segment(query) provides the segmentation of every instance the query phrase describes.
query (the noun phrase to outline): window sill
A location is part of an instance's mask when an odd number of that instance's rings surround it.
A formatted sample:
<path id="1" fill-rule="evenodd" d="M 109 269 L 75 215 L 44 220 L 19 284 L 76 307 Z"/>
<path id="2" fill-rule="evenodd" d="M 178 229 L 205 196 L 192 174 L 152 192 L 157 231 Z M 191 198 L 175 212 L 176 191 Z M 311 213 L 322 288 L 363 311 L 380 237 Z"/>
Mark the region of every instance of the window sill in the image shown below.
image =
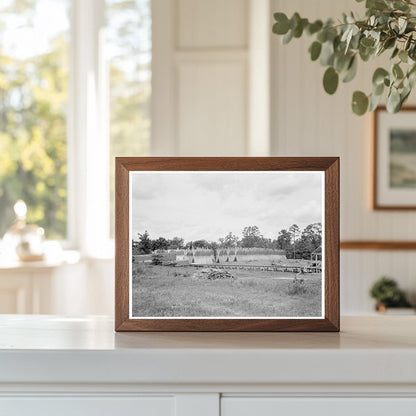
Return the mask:
<path id="1" fill-rule="evenodd" d="M 38 261 L 32 261 L 28 262 L 19 260 L 5 255 L 0 255 L 0 270 L 30 270 L 47 269 L 59 267 L 63 265 L 72 264 L 76 264 L 80 262 L 81 258 L 80 253 L 74 250 L 62 250 L 61 252 L 53 255 L 46 255 L 44 260 Z"/>

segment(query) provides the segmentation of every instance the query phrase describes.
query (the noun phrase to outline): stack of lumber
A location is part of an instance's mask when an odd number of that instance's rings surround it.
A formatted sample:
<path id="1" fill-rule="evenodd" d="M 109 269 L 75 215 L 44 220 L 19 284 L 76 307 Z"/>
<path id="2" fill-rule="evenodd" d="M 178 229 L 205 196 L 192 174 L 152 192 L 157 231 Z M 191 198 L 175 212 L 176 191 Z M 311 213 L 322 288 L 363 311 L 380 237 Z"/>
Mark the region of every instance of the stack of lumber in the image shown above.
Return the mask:
<path id="1" fill-rule="evenodd" d="M 227 270 L 212 268 L 205 268 L 195 272 L 193 276 L 194 278 L 210 280 L 236 279 L 235 278 L 231 273 L 230 274 Z"/>

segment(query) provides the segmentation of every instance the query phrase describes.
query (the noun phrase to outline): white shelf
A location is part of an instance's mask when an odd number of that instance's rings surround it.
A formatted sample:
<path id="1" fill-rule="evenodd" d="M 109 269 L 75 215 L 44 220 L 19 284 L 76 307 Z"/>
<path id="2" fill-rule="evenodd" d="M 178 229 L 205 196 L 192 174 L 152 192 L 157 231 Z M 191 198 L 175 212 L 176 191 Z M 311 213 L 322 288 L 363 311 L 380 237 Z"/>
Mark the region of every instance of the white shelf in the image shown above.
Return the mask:
<path id="1" fill-rule="evenodd" d="M 143 385 L 177 385 L 199 386 L 200 391 L 209 391 L 211 385 L 223 385 L 234 386 L 226 391 L 238 391 L 234 387 L 243 385 L 334 384 L 416 384 L 416 316 L 393 316 L 343 317 L 341 333 L 132 333 L 114 333 L 112 320 L 105 317 L 66 318 L 55 316 L 5 316 L 0 316 L 0 383 L 133 383 Z"/>

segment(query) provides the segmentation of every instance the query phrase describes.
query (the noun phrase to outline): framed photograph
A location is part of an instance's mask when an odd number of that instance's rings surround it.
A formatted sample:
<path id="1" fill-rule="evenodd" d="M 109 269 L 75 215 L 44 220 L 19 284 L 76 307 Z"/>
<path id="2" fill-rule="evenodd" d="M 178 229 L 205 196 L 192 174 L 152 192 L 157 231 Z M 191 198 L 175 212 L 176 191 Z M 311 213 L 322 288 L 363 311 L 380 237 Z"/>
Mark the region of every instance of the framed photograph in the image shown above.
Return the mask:
<path id="1" fill-rule="evenodd" d="M 389 210 L 411 210 L 416 209 L 416 107 L 403 108 L 399 113 L 393 114 L 388 113 L 384 107 L 380 107 L 374 113 L 374 150 L 373 201 L 373 208 Z"/>
<path id="2" fill-rule="evenodd" d="M 339 159 L 335 157 L 305 158 L 256 157 L 252 158 L 141 158 L 116 158 L 116 194 L 115 331 L 339 331 Z"/>

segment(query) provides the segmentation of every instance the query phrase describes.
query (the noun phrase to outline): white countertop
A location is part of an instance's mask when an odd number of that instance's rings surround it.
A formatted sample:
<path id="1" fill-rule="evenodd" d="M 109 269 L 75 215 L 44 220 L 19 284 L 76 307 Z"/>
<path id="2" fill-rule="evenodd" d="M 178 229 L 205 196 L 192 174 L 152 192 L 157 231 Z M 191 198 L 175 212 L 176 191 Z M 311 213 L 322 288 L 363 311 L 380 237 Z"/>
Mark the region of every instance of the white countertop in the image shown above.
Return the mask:
<path id="1" fill-rule="evenodd" d="M 416 316 L 387 316 L 345 317 L 341 319 L 341 333 L 114 333 L 112 319 L 105 317 L 66 318 L 57 316 L 33 315 L 1 315 L 0 320 L 0 383 L 105 383 L 182 384 L 291 383 L 404 383 L 416 384 Z"/>

